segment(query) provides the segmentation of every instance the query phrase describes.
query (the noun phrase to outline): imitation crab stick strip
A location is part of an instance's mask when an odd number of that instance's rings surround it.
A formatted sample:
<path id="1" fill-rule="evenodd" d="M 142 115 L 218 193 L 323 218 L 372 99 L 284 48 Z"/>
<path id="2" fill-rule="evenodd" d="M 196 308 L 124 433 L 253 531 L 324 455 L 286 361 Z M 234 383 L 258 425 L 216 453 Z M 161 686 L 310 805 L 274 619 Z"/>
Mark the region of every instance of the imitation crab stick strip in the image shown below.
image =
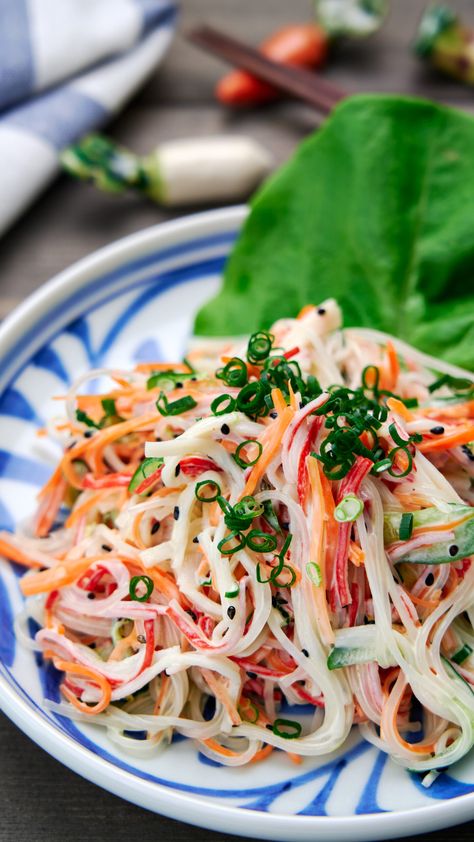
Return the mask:
<path id="1" fill-rule="evenodd" d="M 105 677 L 97 673 L 92 669 L 83 665 L 58 659 L 54 659 L 54 664 L 57 670 L 74 675 L 87 678 L 92 682 L 97 685 L 102 692 L 102 698 L 95 704 L 91 706 L 78 700 L 74 693 L 65 684 L 61 685 L 61 691 L 66 698 L 80 711 L 89 715 L 95 715 L 101 712 L 107 708 L 110 702 L 111 696 L 111 686 Z"/>
<path id="2" fill-rule="evenodd" d="M 391 693 L 397 693 L 397 700 L 391 713 L 391 719 L 390 723 L 392 732 L 395 738 L 402 748 L 416 754 L 430 754 L 435 751 L 436 745 L 434 742 L 426 743 L 409 743 L 400 736 L 397 725 L 397 718 L 400 706 L 402 702 L 404 693 L 408 685 L 403 676 L 403 672 L 400 672 Z M 381 735 L 383 738 L 384 724 L 388 724 L 387 721 L 386 704 L 382 710 L 381 731 Z"/>
<path id="3" fill-rule="evenodd" d="M 244 490 L 241 496 L 251 495 L 264 475 L 269 465 L 277 453 L 280 446 L 283 434 L 293 418 L 294 412 L 291 408 L 286 405 L 282 394 L 279 389 L 273 389 L 272 392 L 273 403 L 278 414 L 278 418 L 266 430 L 262 437 L 262 441 L 263 449 L 260 457 L 248 476 Z"/>

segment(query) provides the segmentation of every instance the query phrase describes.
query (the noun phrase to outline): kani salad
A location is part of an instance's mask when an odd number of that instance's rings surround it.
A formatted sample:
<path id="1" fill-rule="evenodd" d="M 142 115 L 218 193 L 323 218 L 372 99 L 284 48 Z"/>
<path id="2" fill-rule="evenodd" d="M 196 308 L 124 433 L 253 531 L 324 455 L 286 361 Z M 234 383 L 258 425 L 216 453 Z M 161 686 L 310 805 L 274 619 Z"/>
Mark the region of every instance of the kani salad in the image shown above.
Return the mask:
<path id="1" fill-rule="evenodd" d="M 342 329 L 338 305 L 330 299 L 243 341 L 199 341 L 184 362 L 141 364 L 131 371 L 97 369 L 80 377 L 66 397 L 67 417 L 51 423 L 49 432 L 63 444 L 63 457 L 39 496 L 39 505 L 32 529 L 0 534 L 0 553 L 28 569 L 20 583 L 27 602 L 16 623 L 18 636 L 62 672 L 62 703 L 44 702 L 58 713 L 102 726 L 120 746 L 145 754 L 169 744 L 175 731 L 192 739 L 206 756 L 232 767 L 262 760 L 276 748 L 287 752 L 292 760 L 329 754 L 343 744 L 355 724 L 365 738 L 431 783 L 440 769 L 460 759 L 474 744 L 474 380 L 467 372 L 424 355 L 394 338 L 370 329 Z M 41 626 L 32 643 L 25 630 L 29 616 Z M 87 393 L 87 382 L 98 378 L 106 385 L 101 393 Z"/>

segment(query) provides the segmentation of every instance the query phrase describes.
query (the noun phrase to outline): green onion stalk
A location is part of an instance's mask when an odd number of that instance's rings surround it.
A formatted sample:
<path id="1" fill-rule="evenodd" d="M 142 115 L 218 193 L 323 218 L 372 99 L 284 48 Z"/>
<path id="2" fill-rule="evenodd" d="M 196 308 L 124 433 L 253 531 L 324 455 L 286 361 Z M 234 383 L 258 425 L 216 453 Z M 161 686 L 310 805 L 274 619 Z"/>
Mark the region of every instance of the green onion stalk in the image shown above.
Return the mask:
<path id="1" fill-rule="evenodd" d="M 454 11 L 449 7 L 443 4 L 435 4 L 426 9 L 420 22 L 414 49 L 420 57 L 430 61 L 433 66 L 452 77 L 470 85 L 474 84 L 474 29 L 463 24 Z"/>
<path id="2" fill-rule="evenodd" d="M 159 205 L 175 206 L 229 201 L 247 198 L 272 168 L 272 158 L 265 148 L 252 138 L 241 136 L 221 136 L 183 139 L 162 143 L 147 155 L 138 155 L 101 134 L 89 134 L 62 152 L 61 161 L 63 168 L 75 178 L 91 182 L 100 190 L 111 193 L 120 193 L 130 190 L 140 193 Z"/>
<path id="3" fill-rule="evenodd" d="M 387 0 L 315 0 L 316 18 L 331 38 L 346 37 L 365 37 L 375 32 L 381 25 L 387 13 L 389 4 Z"/>

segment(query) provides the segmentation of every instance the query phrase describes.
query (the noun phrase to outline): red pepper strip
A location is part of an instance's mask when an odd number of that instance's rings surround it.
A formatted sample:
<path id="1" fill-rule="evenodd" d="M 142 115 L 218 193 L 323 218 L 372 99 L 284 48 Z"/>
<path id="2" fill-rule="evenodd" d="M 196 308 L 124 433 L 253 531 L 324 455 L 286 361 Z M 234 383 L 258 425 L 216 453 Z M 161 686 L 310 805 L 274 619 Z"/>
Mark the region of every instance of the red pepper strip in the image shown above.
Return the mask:
<path id="1" fill-rule="evenodd" d="M 301 451 L 298 467 L 297 487 L 297 491 L 300 504 L 306 512 L 306 503 L 309 485 L 309 479 L 306 467 L 306 459 L 314 447 L 314 443 L 323 421 L 323 416 L 317 416 L 313 420 L 305 443 Z"/>
<path id="2" fill-rule="evenodd" d="M 315 697 L 308 693 L 302 686 L 295 683 L 296 684 L 291 685 L 291 689 L 303 700 L 317 707 L 324 708 L 325 704 L 323 696 Z"/>
<path id="3" fill-rule="evenodd" d="M 45 602 L 45 611 L 50 611 L 59 595 L 59 591 L 58 590 L 54 590 L 52 591 L 51 591 L 47 598 Z"/>
<path id="4" fill-rule="evenodd" d="M 134 493 L 139 495 L 143 493 L 156 483 L 160 479 L 163 467 L 162 464 L 156 471 L 151 474 L 139 485 L 134 489 Z M 130 483 L 130 477 L 129 480 Z"/>
<path id="5" fill-rule="evenodd" d="M 222 469 L 209 459 L 200 457 L 191 457 L 184 459 L 180 463 L 181 472 L 187 476 L 195 477 L 206 471 L 211 470 L 221 472 Z"/>
<path id="6" fill-rule="evenodd" d="M 152 662 L 154 651 L 155 643 L 154 624 L 154 620 L 150 619 L 144 621 L 146 640 L 145 656 L 140 671 L 140 673 L 150 666 Z"/>
<path id="7" fill-rule="evenodd" d="M 342 608 L 352 602 L 349 590 L 347 571 L 349 544 L 352 522 L 338 524 L 338 536 L 335 561 L 336 584 L 330 589 L 331 609 L 336 611 L 338 599 Z M 355 463 L 341 482 L 337 494 L 337 504 L 349 493 L 357 494 L 363 480 L 373 466 L 372 461 L 365 457 L 358 456 Z"/>
<path id="8" fill-rule="evenodd" d="M 300 348 L 299 347 L 295 347 L 287 351 L 280 355 L 280 357 L 274 360 L 273 364 L 274 368 L 278 364 L 280 358 L 283 357 L 288 360 L 289 359 L 290 359 L 298 353 L 300 352 Z"/>
<path id="9" fill-rule="evenodd" d="M 359 584 L 352 582 L 350 589 L 352 601 L 349 610 L 349 617 L 348 619 L 350 628 L 355 625 L 359 604 Z"/>
<path id="10" fill-rule="evenodd" d="M 323 66 L 328 50 L 328 37 L 322 27 L 314 23 L 289 25 L 279 30 L 259 45 L 259 49 L 265 56 L 283 64 L 308 68 Z M 220 102 L 229 105 L 249 105 L 256 104 L 277 98 L 280 94 L 273 86 L 256 78 L 246 71 L 235 70 L 221 79 L 216 88 L 216 96 Z"/>
<path id="11" fill-rule="evenodd" d="M 129 485 L 132 475 L 117 473 L 107 474 L 101 477 L 96 477 L 91 473 L 87 473 L 83 478 L 82 487 L 88 489 L 101 489 L 115 487 L 126 487 Z"/>

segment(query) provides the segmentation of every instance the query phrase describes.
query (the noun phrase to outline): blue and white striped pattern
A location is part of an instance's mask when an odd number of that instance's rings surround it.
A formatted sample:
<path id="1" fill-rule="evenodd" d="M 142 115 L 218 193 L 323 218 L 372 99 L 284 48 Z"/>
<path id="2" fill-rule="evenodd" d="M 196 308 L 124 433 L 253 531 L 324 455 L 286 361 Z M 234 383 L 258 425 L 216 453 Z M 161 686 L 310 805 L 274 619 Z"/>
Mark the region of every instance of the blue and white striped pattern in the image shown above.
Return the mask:
<path id="1" fill-rule="evenodd" d="M 193 313 L 214 291 L 236 231 L 225 228 L 204 236 L 190 235 L 159 248 L 150 241 L 142 251 L 111 269 L 98 267 L 96 273 L 89 272 L 71 295 L 65 295 L 51 306 L 48 319 L 38 319 L 15 344 L 12 340 L 5 362 L 5 379 L 0 397 L 0 527 L 8 529 L 34 509 L 34 493 L 51 471 L 56 455 L 35 432 L 56 409 L 50 397 L 65 390 L 70 381 L 92 365 L 130 366 L 137 360 L 178 358 L 184 351 Z M 10 696 L 40 718 L 30 731 L 41 744 L 52 730 L 63 742 L 81 746 L 100 770 L 91 777 L 119 793 L 119 784 L 104 783 L 109 764 L 128 775 L 128 798 L 181 818 L 198 821 L 195 802 L 190 803 L 189 814 L 163 807 L 172 792 L 203 800 L 212 826 L 224 828 L 212 819 L 215 805 L 243 808 L 241 832 L 259 835 L 247 819 L 249 812 L 272 821 L 274 817 L 296 817 L 291 829 L 272 830 L 271 838 L 299 840 L 304 817 L 353 817 L 348 839 L 361 838 L 357 822 L 369 814 L 395 814 L 412 809 L 414 818 L 420 807 L 474 793 L 474 762 L 468 760 L 440 775 L 430 789 L 423 789 L 420 778 L 400 768 L 354 733 L 342 751 L 323 760 L 307 758 L 296 768 L 278 751 L 264 762 L 244 769 L 224 768 L 202 756 L 187 739 L 177 739 L 163 755 L 140 761 L 115 746 L 102 731 L 55 716 L 42 707 L 43 697 L 58 699 L 58 673 L 15 642 L 11 620 L 22 604 L 18 583 L 19 568 L 5 564 L 0 566 L 0 704 Z M 156 801 L 136 793 L 143 787 L 156 795 Z M 377 838 L 384 838 L 384 816 L 380 822 Z M 78 762 L 64 760 L 85 774 Z"/>
<path id="2" fill-rule="evenodd" d="M 0 0 L 0 193 L 2 197 L 0 208 L 0 234 L 53 177 L 58 167 L 58 152 L 87 132 L 100 126 L 127 101 L 161 59 L 171 38 L 176 14 L 175 0 Z"/>

